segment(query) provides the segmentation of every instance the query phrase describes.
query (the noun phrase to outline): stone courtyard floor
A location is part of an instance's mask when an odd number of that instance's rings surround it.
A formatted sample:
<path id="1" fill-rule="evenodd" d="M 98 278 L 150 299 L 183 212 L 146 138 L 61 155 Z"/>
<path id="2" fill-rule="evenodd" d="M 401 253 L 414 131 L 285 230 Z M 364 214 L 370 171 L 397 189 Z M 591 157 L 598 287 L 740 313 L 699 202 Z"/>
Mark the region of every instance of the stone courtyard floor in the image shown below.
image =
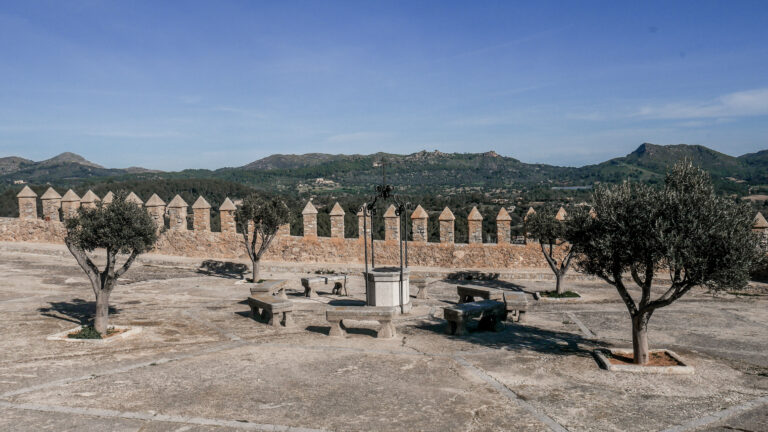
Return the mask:
<path id="1" fill-rule="evenodd" d="M 768 431 L 768 291 L 759 286 L 751 296 L 712 296 L 699 289 L 672 306 L 656 312 L 650 322 L 650 348 L 671 348 L 696 369 L 694 375 L 658 375 L 609 372 L 599 368 L 591 352 L 596 347 L 631 347 L 630 320 L 614 289 L 599 281 L 571 280 L 566 286 L 583 294 L 582 301 L 537 301 L 525 324 L 509 323 L 501 333 L 475 332 L 466 337 L 445 336 L 441 307 L 457 302 L 456 281 L 441 280 L 430 286 L 431 300 L 414 300 L 414 310 L 396 321 L 398 336 L 390 340 L 375 339 L 373 327 L 352 329 L 347 339 L 330 338 L 323 312 L 327 304 L 359 304 L 364 292 L 362 277 L 350 278 L 350 297 L 336 297 L 322 291 L 317 301 L 300 296 L 299 274 L 282 272 L 273 264 L 263 278 L 290 278 L 289 295 L 298 310 L 295 328 L 276 330 L 248 318 L 248 285 L 232 274 L 203 274 L 188 260 L 143 258 L 123 277 L 112 295 L 111 325 L 142 326 L 141 334 L 105 344 L 45 340 L 47 336 L 72 328 L 91 317 L 94 299 L 88 281 L 64 247 L 2 243 L 0 253 L 0 430 L 218 431 L 253 430 L 276 431 L 547 431 L 638 431 L 642 430 L 707 431 Z M 514 279 L 482 283 L 501 288 L 531 292 L 551 289 L 552 282 Z"/>

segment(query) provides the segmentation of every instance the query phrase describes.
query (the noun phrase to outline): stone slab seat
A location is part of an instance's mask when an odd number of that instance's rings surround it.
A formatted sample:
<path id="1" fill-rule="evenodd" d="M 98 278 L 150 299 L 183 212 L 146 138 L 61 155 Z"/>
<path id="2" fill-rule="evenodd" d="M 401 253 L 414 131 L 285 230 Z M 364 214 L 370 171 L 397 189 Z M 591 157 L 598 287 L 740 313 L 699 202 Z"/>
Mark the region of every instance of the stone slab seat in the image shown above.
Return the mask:
<path id="1" fill-rule="evenodd" d="M 526 312 L 529 306 L 526 293 L 522 292 L 504 292 L 504 299 L 507 311 L 512 313 L 512 318 L 519 322 L 524 322 Z"/>
<path id="2" fill-rule="evenodd" d="M 428 292 L 428 286 L 433 283 L 437 280 L 436 278 L 412 276 L 408 282 L 418 288 L 418 291 L 416 297 L 418 299 L 429 299 Z"/>
<path id="3" fill-rule="evenodd" d="M 329 336 L 340 337 L 346 336 L 346 328 L 342 322 L 346 319 L 361 321 L 378 321 L 381 325 L 376 338 L 392 338 L 396 336 L 396 331 L 392 321 L 396 314 L 397 307 L 363 306 L 344 306 L 340 307 L 330 308 L 326 310 L 326 319 L 331 325 Z"/>
<path id="4" fill-rule="evenodd" d="M 301 283 L 305 290 L 305 297 L 315 298 L 317 297 L 316 288 L 319 285 L 326 285 L 330 282 L 334 283 L 332 290 L 332 294 L 341 295 L 342 288 L 347 296 L 348 294 L 346 285 L 347 279 L 347 274 L 341 275 L 333 275 L 309 277 L 301 278 Z"/>
<path id="5" fill-rule="evenodd" d="M 467 303 L 475 301 L 475 297 L 479 297 L 486 300 L 492 300 L 503 301 L 504 297 L 504 293 L 502 290 L 491 288 L 475 285 L 457 285 L 457 291 L 459 298 L 459 303 Z"/>
<path id="6" fill-rule="evenodd" d="M 267 280 L 260 283 L 254 284 L 250 289 L 251 294 L 254 295 L 265 294 L 274 295 L 279 292 L 280 298 L 287 299 L 286 290 L 286 285 L 289 280 Z"/>
<path id="7" fill-rule="evenodd" d="M 292 315 L 293 309 L 293 302 L 277 297 L 265 293 L 252 296 L 247 299 L 251 310 L 251 317 L 261 322 L 265 322 L 274 327 L 280 327 L 281 322 L 284 327 L 289 327 L 293 325 L 293 319 Z"/>
<path id="8" fill-rule="evenodd" d="M 507 316 L 507 309 L 504 302 L 493 300 L 483 300 L 474 302 L 462 303 L 449 307 L 444 308 L 444 317 L 447 322 L 446 333 L 461 336 L 467 333 L 466 323 L 473 318 L 480 318 L 480 328 L 495 331 L 501 331 L 504 326 L 503 322 Z"/>

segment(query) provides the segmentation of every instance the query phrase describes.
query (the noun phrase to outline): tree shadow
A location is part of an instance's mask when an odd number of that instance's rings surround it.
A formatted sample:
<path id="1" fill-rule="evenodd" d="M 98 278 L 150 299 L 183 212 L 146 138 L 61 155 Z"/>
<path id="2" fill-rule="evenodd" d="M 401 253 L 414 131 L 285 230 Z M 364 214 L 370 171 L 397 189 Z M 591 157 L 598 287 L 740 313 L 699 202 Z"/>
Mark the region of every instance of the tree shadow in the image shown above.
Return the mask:
<path id="1" fill-rule="evenodd" d="M 466 271 L 459 271 L 453 272 L 448 274 L 445 279 L 457 281 L 487 281 L 498 280 L 500 273 L 474 271 L 464 270 Z"/>
<path id="2" fill-rule="evenodd" d="M 243 279 L 245 274 L 249 269 L 247 265 L 240 263 L 212 260 L 204 260 L 201 264 L 196 273 L 225 278 L 238 279 Z"/>
<path id="3" fill-rule="evenodd" d="M 479 331 L 478 326 L 478 320 L 474 320 L 467 325 L 468 334 L 464 336 L 458 336 L 445 334 L 446 321 L 437 322 L 433 321 L 417 324 L 414 328 L 439 333 L 448 339 L 465 341 L 493 349 L 515 351 L 528 350 L 546 354 L 565 355 L 592 356 L 594 347 L 605 347 L 609 344 L 592 339 L 587 339 L 578 334 L 567 332 L 543 329 L 519 323 L 505 322 L 505 329 L 499 332 L 487 331 Z"/>
<path id="4" fill-rule="evenodd" d="M 72 301 L 54 302 L 50 302 L 50 307 L 39 308 L 38 311 L 41 315 L 55 318 L 71 322 L 82 325 L 87 325 L 91 323 L 95 314 L 96 303 L 93 301 L 88 301 L 81 299 L 73 299 Z M 120 310 L 110 305 L 108 311 L 110 315 L 114 315 L 119 314 Z"/>

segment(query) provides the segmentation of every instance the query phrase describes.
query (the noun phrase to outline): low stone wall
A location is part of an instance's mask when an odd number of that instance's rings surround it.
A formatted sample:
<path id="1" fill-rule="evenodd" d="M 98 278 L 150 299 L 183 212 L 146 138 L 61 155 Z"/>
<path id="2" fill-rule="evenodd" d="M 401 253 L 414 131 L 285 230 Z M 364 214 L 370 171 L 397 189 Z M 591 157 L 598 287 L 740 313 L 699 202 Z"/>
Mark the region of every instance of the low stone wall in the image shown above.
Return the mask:
<path id="1" fill-rule="evenodd" d="M 408 242 L 408 261 L 411 266 L 448 268 L 453 269 L 485 269 L 548 268 L 538 244 L 519 245 L 513 244 L 465 244 Z M 306 237 L 279 235 L 263 258 L 267 261 L 340 264 L 363 264 L 364 249 L 362 240 L 353 238 Z M 247 259 L 241 235 L 236 233 L 223 232 L 167 230 L 161 234 L 153 253 L 166 255 L 218 259 Z M 62 244 L 66 230 L 61 222 L 34 219 L 0 218 L 0 241 Z M 399 244 L 395 241 L 374 241 L 376 265 L 399 265 Z"/>

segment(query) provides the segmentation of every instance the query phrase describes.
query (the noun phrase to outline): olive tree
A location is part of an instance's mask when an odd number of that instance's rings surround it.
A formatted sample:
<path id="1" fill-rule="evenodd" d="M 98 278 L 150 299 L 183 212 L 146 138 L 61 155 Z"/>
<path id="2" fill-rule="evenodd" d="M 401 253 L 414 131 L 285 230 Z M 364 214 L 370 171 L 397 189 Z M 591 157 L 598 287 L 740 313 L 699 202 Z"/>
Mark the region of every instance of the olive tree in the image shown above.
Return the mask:
<path id="1" fill-rule="evenodd" d="M 80 208 L 76 215 L 66 221 L 67 234 L 65 238 L 66 245 L 90 280 L 96 299 L 96 306 L 93 325 L 96 331 L 104 335 L 108 327 L 109 298 L 118 278 L 128 270 L 138 255 L 151 249 L 157 240 L 156 228 L 150 215 L 135 203 L 127 202 L 124 194 L 118 193 L 111 204 L 105 205 L 100 203 L 94 208 Z M 104 269 L 100 270 L 88 254 L 97 249 L 105 249 L 106 257 Z M 118 254 L 129 255 L 123 264 L 118 267 L 117 260 Z"/>
<path id="2" fill-rule="evenodd" d="M 581 270 L 599 277 L 615 287 L 631 316 L 634 363 L 647 364 L 649 357 L 647 333 L 648 322 L 655 311 L 676 301 L 696 286 L 704 286 L 714 290 L 743 288 L 748 281 L 750 270 L 764 259 L 765 253 L 752 229 L 752 212 L 745 203 L 715 194 L 709 175 L 686 161 L 675 165 L 667 175 L 663 186 L 659 188 L 628 182 L 608 187 L 599 186 L 593 194 L 594 215 L 583 210 L 571 215 L 569 234 Z M 669 280 L 653 289 L 656 275 L 668 272 Z M 640 290 L 633 296 L 623 277 L 625 273 Z"/>
<path id="3" fill-rule="evenodd" d="M 281 225 L 290 221 L 290 212 L 285 202 L 277 198 L 267 198 L 254 193 L 243 200 L 243 205 L 236 211 L 236 221 L 241 232 L 246 249 L 252 264 L 252 282 L 256 283 L 259 279 L 259 265 L 261 257 L 269 248 Z"/>
<path id="4" fill-rule="evenodd" d="M 555 292 L 559 295 L 563 294 L 563 289 L 561 283 L 570 266 L 573 255 L 573 248 L 565 240 L 567 227 L 565 222 L 557 219 L 554 211 L 543 210 L 538 212 L 530 214 L 526 220 L 525 225 L 525 231 L 533 238 L 539 242 L 543 254 L 550 268 L 553 272 L 555 276 Z"/>

